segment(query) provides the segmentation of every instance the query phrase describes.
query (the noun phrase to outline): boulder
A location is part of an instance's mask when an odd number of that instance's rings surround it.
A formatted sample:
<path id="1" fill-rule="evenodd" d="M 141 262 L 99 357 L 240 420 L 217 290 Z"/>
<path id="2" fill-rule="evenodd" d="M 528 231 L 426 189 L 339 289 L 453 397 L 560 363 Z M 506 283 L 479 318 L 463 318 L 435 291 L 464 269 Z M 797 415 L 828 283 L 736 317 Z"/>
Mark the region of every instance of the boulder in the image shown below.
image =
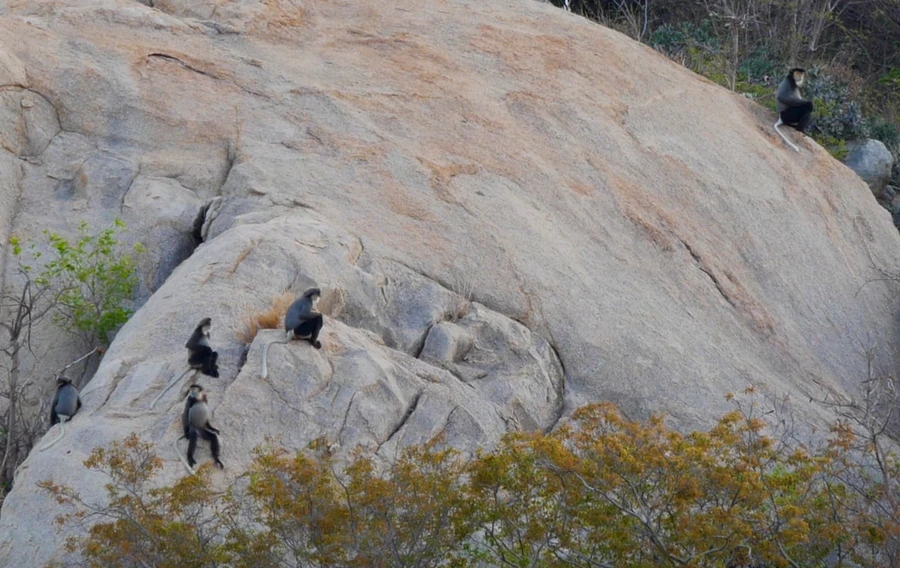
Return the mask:
<path id="1" fill-rule="evenodd" d="M 891 173 L 894 162 L 893 155 L 881 141 L 871 139 L 867 139 L 862 141 L 850 143 L 844 163 L 864 180 L 876 197 L 880 197 L 891 178 Z"/>

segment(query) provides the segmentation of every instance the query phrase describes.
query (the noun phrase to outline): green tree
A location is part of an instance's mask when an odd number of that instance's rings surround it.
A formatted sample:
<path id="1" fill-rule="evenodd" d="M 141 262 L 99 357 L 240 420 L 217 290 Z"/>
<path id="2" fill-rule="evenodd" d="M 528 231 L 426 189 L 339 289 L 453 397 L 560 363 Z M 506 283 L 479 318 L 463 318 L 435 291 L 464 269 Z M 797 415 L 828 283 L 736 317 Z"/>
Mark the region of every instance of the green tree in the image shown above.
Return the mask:
<path id="1" fill-rule="evenodd" d="M 44 420 L 40 413 L 26 407 L 22 401 L 28 389 L 35 389 L 37 377 L 21 378 L 22 354 L 34 352 L 33 330 L 47 316 L 64 329 L 79 334 L 91 345 L 91 350 L 62 369 L 60 373 L 108 345 L 113 333 L 132 313 L 127 307 L 137 283 L 133 261 L 129 255 L 123 253 L 115 235 L 126 227 L 118 219 L 113 225 L 95 235 L 90 233 L 85 222 L 79 226 L 80 236 L 73 242 L 54 233 L 44 231 L 49 254 L 45 255 L 36 243 L 25 244 L 16 236 L 9 240 L 10 250 L 17 263 L 15 276 L 10 278 L 0 296 L 1 329 L 0 345 L 5 381 L 0 382 L 0 395 L 9 401 L 0 414 L 0 499 L 11 486 L 15 469 L 24 459 L 44 429 Z M 133 250 L 140 252 L 143 248 L 137 244 Z"/>
<path id="2" fill-rule="evenodd" d="M 53 257 L 43 267 L 36 279 L 38 283 L 49 286 L 56 291 L 55 320 L 63 329 L 81 334 L 91 343 L 98 341 L 105 345 L 109 344 L 112 335 L 130 316 L 132 312 L 127 306 L 137 285 L 134 262 L 130 255 L 123 252 L 115 234 L 125 229 L 124 223 L 117 219 L 112 226 L 101 231 L 95 235 L 90 233 L 87 223 L 79 224 L 79 235 L 74 242 L 49 231 L 44 232 Z M 135 244 L 133 250 L 138 253 L 144 250 L 140 244 Z"/>

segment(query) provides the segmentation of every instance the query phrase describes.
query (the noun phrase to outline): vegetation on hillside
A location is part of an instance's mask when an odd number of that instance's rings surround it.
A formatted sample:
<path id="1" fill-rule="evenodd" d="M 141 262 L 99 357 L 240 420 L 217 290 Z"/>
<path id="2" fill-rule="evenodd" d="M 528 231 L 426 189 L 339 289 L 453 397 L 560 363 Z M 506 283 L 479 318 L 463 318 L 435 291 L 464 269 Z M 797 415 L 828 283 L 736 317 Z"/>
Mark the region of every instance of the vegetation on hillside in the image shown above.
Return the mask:
<path id="1" fill-rule="evenodd" d="M 0 411 L 0 503 L 12 486 L 14 472 L 46 429 L 47 413 L 46 405 L 56 377 L 22 377 L 23 356 L 27 353 L 34 357 L 43 356 L 33 339 L 40 323 L 47 317 L 60 328 L 76 335 L 86 347 L 87 354 L 66 366 L 60 374 L 108 346 L 114 332 L 131 316 L 128 306 L 137 283 L 134 264 L 115 236 L 126 227 L 118 219 L 112 226 L 92 235 L 86 224 L 80 224 L 78 237 L 72 241 L 55 233 L 44 231 L 45 243 L 25 243 L 13 236 L 9 242 L 11 254 L 17 263 L 15 275 L 7 279 L 0 300 L 0 331 L 0 366 L 6 375 L 0 383 L 0 397 L 7 403 Z M 140 252 L 143 248 L 137 244 L 133 251 Z"/>
<path id="2" fill-rule="evenodd" d="M 698 73 L 774 109 L 774 92 L 789 67 L 799 66 L 809 69 L 810 87 L 804 92 L 815 104 L 814 123 L 811 135 L 838 157 L 846 153 L 846 141 L 870 137 L 881 140 L 896 157 L 900 157 L 900 0 L 568 0 L 571 10 L 620 31 L 651 46 Z M 900 170 L 895 168 L 894 185 L 900 185 Z M 551 0 L 556 6 L 565 6 L 566 0 Z"/>
<path id="3" fill-rule="evenodd" d="M 850 412 L 818 448 L 797 443 L 786 414 L 770 412 L 765 421 L 756 394 L 746 399 L 708 431 L 683 434 L 670 430 L 659 416 L 642 423 L 627 420 L 609 403 L 580 408 L 571 424 L 550 433 L 509 433 L 498 448 L 466 459 L 437 442 L 406 448 L 394 463 L 381 470 L 368 456 L 357 452 L 348 463 L 334 461 L 324 440 L 293 456 L 273 445 L 258 449 L 251 468 L 226 490 L 216 489 L 208 464 L 169 487 L 152 488 L 162 463 L 151 445 L 135 436 L 94 451 L 84 466 L 107 475 L 109 503 L 87 502 L 73 490 L 47 479 L 41 486 L 70 508 L 58 522 L 91 524 L 87 535 L 67 541 L 75 565 L 109 568 L 147 566 L 180 568 L 286 566 L 322 567 L 541 566 L 644 568 L 667 566 L 714 567 L 738 566 L 811 567 L 829 565 L 897 566 L 900 540 L 899 460 L 883 446 L 881 423 Z"/>

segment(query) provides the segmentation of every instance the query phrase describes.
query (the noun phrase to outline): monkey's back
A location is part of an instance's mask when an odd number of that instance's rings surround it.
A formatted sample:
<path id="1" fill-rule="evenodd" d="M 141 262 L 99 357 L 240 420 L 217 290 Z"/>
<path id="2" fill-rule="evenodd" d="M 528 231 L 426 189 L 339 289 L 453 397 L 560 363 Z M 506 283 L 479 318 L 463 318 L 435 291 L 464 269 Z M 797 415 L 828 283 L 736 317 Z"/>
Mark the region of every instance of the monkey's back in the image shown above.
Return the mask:
<path id="1" fill-rule="evenodd" d="M 782 101 L 797 101 L 802 102 L 802 98 L 800 94 L 799 89 L 792 84 L 789 78 L 783 79 L 778 88 L 776 95 L 776 109 L 779 114 L 784 111 L 790 108 L 790 105 Z"/>
<path id="2" fill-rule="evenodd" d="M 57 415 L 73 416 L 76 412 L 78 408 L 78 403 L 79 395 L 77 390 L 71 385 L 66 385 L 58 388 L 54 409 Z"/>
<path id="3" fill-rule="evenodd" d="M 312 316 L 312 303 L 309 298 L 304 297 L 295 301 L 290 307 L 285 317 L 285 331 L 289 331 L 293 330 Z"/>

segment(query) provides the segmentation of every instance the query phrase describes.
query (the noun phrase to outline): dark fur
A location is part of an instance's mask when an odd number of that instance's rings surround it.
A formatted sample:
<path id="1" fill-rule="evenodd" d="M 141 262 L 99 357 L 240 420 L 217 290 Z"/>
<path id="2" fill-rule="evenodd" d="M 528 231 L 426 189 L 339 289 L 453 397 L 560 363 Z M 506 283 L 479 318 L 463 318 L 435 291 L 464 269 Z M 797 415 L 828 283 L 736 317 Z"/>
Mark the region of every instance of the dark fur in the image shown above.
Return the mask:
<path id="1" fill-rule="evenodd" d="M 69 417 L 70 420 L 74 415 L 80 409 L 82 405 L 79 394 L 69 379 L 63 377 L 57 378 L 57 387 L 55 395 L 51 405 L 51 426 L 60 422 L 59 413 L 64 414 L 66 410 L 62 406 L 66 406 L 67 398 L 72 396 L 73 393 L 76 398 L 76 403 L 75 410 Z M 61 394 L 63 399 L 63 405 L 60 404 Z"/>
<path id="2" fill-rule="evenodd" d="M 776 96 L 780 118 L 783 123 L 804 133 L 809 127 L 812 119 L 813 103 L 802 98 L 797 84 L 794 78 L 794 72 L 801 72 L 806 74 L 805 68 L 791 68 L 780 86 Z"/>
<path id="3" fill-rule="evenodd" d="M 321 294 L 320 288 L 310 288 L 290 306 L 285 318 L 285 331 L 293 331 L 294 338 L 307 340 L 315 349 L 321 349 L 321 344 L 318 340 L 318 336 L 323 326 L 323 315 L 313 310 L 313 299 Z"/>
<path id="4" fill-rule="evenodd" d="M 211 348 L 208 343 L 208 339 L 203 332 L 203 328 L 211 323 L 211 318 L 203 318 L 195 329 L 185 346 L 189 351 L 189 356 L 188 360 L 189 366 L 193 369 L 199 370 L 204 374 L 211 377 L 218 378 L 219 374 L 217 364 L 218 353 Z"/>
<path id="5" fill-rule="evenodd" d="M 210 447 L 214 462 L 220 469 L 224 469 L 224 465 L 220 459 L 220 447 L 218 438 L 219 430 L 212 426 L 208 419 L 204 420 L 202 424 L 195 424 L 191 416 L 191 410 L 198 402 L 206 406 L 207 398 L 202 386 L 194 384 L 190 388 L 182 416 L 182 422 L 184 435 L 189 441 L 187 456 L 189 466 L 193 467 L 196 462 L 194 458 L 198 437 L 210 442 Z"/>
<path id="6" fill-rule="evenodd" d="M 792 88 L 797 88 L 796 82 L 794 78 L 794 74 L 798 72 L 803 74 L 805 76 L 807 72 L 804 68 L 795 67 L 790 69 L 787 77 L 791 84 Z"/>

